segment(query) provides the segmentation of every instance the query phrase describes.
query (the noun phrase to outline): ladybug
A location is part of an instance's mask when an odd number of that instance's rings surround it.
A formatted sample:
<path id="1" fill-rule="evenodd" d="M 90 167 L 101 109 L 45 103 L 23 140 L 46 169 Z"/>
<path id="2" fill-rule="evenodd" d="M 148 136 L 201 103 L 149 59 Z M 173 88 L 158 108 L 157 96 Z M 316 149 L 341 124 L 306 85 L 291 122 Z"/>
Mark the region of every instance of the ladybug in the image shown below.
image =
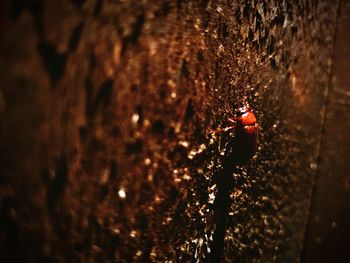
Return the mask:
<path id="1" fill-rule="evenodd" d="M 258 143 L 258 132 L 259 126 L 257 122 L 255 114 L 251 111 L 247 103 L 245 103 L 244 106 L 239 108 L 236 112 L 236 116 L 231 118 L 226 119 L 232 125 L 222 129 L 219 128 L 211 133 L 218 134 L 226 133 L 234 129 L 234 135 L 232 138 L 231 133 L 229 133 L 225 155 L 227 161 L 234 164 L 239 165 L 245 164 L 248 161 L 254 156 Z"/>

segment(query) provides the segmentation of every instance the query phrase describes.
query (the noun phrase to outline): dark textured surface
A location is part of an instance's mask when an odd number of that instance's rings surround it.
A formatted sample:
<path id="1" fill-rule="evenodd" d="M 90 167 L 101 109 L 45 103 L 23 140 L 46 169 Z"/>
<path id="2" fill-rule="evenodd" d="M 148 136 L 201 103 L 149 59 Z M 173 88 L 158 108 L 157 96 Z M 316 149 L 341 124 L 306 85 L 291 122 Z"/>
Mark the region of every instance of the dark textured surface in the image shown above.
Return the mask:
<path id="1" fill-rule="evenodd" d="M 350 41 L 349 31 L 350 25 L 350 3 L 347 1 L 342 1 L 339 11 L 332 67 L 332 75 L 325 112 L 325 125 L 321 147 L 321 151 L 319 165 L 317 172 L 313 197 L 304 251 L 304 262 L 348 262 L 348 251 L 350 244 L 350 211 L 349 207 L 350 193 L 350 150 L 349 133 L 350 117 L 349 113 L 350 105 L 350 49 L 349 51 Z"/>
<path id="2" fill-rule="evenodd" d="M 332 1 L 233 1 L 168 1 L 44 1 L 32 0 L 22 1 L 2 1 L 0 81 L 1 149 L 1 192 L 1 257 L 36 262 L 44 259 L 57 262 L 76 261 L 127 262 L 166 261 L 181 262 L 206 261 L 215 244 L 223 244 L 212 261 L 234 262 L 295 262 L 300 258 L 319 153 L 326 95 L 329 83 L 337 7 Z M 230 137 L 210 135 L 210 131 L 227 125 L 226 121 L 243 103 L 246 98 L 260 125 L 259 146 L 256 155 L 247 163 L 230 169 L 224 162 Z M 220 240 L 212 240 L 218 224 L 221 228 Z M 215 197 L 221 197 L 225 204 L 215 204 Z"/>

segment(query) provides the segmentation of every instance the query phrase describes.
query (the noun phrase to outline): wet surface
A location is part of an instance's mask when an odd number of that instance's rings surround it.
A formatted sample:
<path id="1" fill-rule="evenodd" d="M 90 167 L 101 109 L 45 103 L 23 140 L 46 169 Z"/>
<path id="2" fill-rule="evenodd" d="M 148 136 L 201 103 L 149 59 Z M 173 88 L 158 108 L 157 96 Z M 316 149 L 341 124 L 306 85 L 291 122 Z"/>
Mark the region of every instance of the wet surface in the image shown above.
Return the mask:
<path id="1" fill-rule="evenodd" d="M 229 3 L 225 1 L 178 2 L 151 3 L 136 1 L 45 1 L 29 0 L 24 5 L 7 0 L 0 4 L 6 11 L 2 19 L 9 27 L 8 32 L 1 28 L 0 93 L 2 186 L 0 194 L 1 242 L 9 248 L 1 252 L 1 258 L 21 258 L 24 254 L 29 261 L 47 260 L 61 262 L 71 261 L 136 262 L 158 261 L 201 262 L 210 261 L 288 262 L 298 260 L 301 254 L 310 205 L 315 174 L 318 169 L 327 89 L 330 79 L 337 8 L 331 1 L 319 1 L 315 4 L 283 1 L 262 2 L 248 1 Z M 250 140 L 242 139 L 237 129 L 226 135 L 212 135 L 211 130 L 227 127 L 227 118 L 233 116 L 246 99 L 259 124 L 258 146 L 255 152 L 251 150 Z"/>

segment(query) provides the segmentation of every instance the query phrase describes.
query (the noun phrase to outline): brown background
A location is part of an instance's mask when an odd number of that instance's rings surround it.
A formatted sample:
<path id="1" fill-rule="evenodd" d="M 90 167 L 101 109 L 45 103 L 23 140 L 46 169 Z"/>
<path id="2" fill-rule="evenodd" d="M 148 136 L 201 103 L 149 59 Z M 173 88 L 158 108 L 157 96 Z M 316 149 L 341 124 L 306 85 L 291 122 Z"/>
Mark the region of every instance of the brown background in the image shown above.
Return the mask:
<path id="1" fill-rule="evenodd" d="M 345 1 L 183 1 L 31 0 L 5 0 L 0 3 L 1 10 L 0 31 L 0 201 L 0 256 L 4 261 L 95 262 L 207 262 L 269 262 L 345 262 L 350 240 L 348 200 L 350 195 L 349 138 L 348 134 L 350 97 L 349 82 L 349 4 Z M 231 139 L 226 136 L 211 136 L 210 131 L 227 125 L 227 121 L 246 99 L 257 117 L 259 125 L 259 147 L 254 157 L 246 164 L 229 170 L 223 163 Z M 222 204 L 212 199 L 221 195 L 227 197 Z M 213 235 L 220 225 L 223 230 L 222 236 Z M 222 245 L 213 253 L 216 244 Z"/>

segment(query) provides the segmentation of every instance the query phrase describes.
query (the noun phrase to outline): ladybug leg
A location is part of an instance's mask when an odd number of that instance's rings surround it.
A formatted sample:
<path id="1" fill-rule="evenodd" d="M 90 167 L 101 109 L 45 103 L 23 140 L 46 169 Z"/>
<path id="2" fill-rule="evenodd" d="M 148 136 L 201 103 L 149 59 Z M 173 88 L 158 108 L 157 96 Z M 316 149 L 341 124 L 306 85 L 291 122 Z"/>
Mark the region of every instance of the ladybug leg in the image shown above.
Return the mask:
<path id="1" fill-rule="evenodd" d="M 219 128 L 213 131 L 210 132 L 213 134 L 220 134 L 236 128 L 236 126 L 228 126 L 230 127 L 222 128 L 224 129 Z"/>
<path id="2" fill-rule="evenodd" d="M 235 124 L 234 126 L 230 126 L 223 129 L 223 132 L 225 132 L 236 128 Z"/>
<path id="3" fill-rule="evenodd" d="M 236 118 L 227 118 L 227 121 L 232 124 L 236 124 Z"/>

